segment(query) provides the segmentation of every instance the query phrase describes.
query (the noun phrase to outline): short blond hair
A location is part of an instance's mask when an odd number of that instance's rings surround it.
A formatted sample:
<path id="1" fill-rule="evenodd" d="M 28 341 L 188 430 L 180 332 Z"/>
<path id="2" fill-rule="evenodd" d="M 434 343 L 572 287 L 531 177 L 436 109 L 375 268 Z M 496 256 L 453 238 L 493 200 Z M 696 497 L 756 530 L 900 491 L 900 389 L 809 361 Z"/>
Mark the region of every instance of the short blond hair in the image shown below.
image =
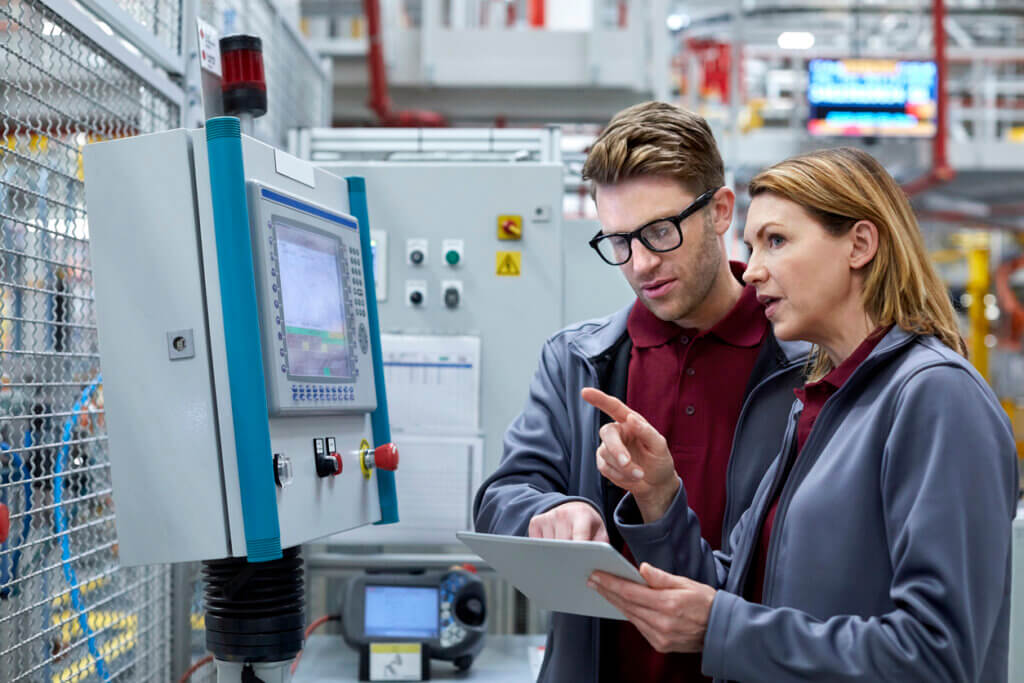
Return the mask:
<path id="1" fill-rule="evenodd" d="M 875 324 L 882 327 L 896 325 L 911 333 L 935 336 L 947 346 L 966 356 L 966 350 L 947 289 L 931 262 L 918 223 L 905 193 L 880 163 L 870 155 L 855 148 L 845 147 L 812 152 L 783 161 L 759 173 L 749 182 L 750 197 L 768 193 L 796 202 L 832 236 L 844 236 L 858 221 L 867 220 L 877 226 L 879 241 L 877 253 L 867 266 L 863 300 L 864 309 Z M 832 369 L 832 362 L 822 350 L 816 349 L 812 354 L 809 378 L 813 381 L 820 379 Z"/>
<path id="2" fill-rule="evenodd" d="M 613 184 L 641 176 L 654 176 L 674 178 L 695 195 L 724 186 L 724 166 L 712 132 L 704 118 L 678 106 L 661 102 L 649 101 L 629 107 L 616 114 L 592 146 L 583 168 L 583 178 L 591 181 L 591 194 L 595 194 L 597 186 Z"/>

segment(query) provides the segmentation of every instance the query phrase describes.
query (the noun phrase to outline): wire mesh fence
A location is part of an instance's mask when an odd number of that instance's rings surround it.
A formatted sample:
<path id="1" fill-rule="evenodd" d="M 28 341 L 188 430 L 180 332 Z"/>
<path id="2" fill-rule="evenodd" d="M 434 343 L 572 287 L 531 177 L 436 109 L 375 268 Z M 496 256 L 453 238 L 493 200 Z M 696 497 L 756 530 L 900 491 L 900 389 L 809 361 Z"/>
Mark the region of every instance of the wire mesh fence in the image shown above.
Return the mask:
<path id="1" fill-rule="evenodd" d="M 271 144 L 283 147 L 287 144 L 287 131 L 291 128 L 321 126 L 326 125 L 331 94 L 331 84 L 328 75 L 322 70 L 318 60 L 305 49 L 298 33 L 287 25 L 278 8 L 271 0 L 200 0 L 199 16 L 221 31 L 222 35 L 233 33 L 248 33 L 260 37 L 262 41 L 268 100 L 267 114 L 255 121 L 254 135 Z"/>
<path id="2" fill-rule="evenodd" d="M 0 547 L 0 682 L 101 680 L 164 681 L 170 678 L 170 570 L 165 566 L 119 569 L 94 309 L 80 149 L 88 142 L 168 129 L 179 122 L 179 104 L 158 93 L 44 3 L 34 0 L 0 0 L 0 365 L 0 505 L 9 517 L 9 533 Z M 175 24 L 171 3 L 152 3 L 154 24 Z"/>
<path id="3" fill-rule="evenodd" d="M 182 5 L 179 1 L 157 0 L 116 0 L 116 4 L 127 14 L 150 33 L 156 41 L 177 55 L 181 50 L 181 32 L 182 28 L 181 15 Z"/>

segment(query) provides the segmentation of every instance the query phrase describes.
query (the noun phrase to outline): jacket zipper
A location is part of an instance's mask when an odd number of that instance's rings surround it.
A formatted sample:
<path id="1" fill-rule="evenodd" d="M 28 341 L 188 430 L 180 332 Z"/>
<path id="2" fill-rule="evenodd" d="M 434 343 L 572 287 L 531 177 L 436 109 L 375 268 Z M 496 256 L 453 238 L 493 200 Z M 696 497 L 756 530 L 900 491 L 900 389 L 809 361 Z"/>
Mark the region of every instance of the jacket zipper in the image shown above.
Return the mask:
<path id="1" fill-rule="evenodd" d="M 789 460 L 795 456 L 792 448 L 799 416 L 803 409 L 796 411 L 791 407 L 786 430 L 784 434 L 781 453 L 783 454 L 777 471 L 768 492 L 766 502 L 752 527 L 755 541 L 758 538 L 765 516 L 770 508 L 770 502 L 774 500 L 776 492 L 780 486 L 785 487 L 786 480 L 782 478 L 786 476 Z M 738 578 L 738 582 L 734 584 L 737 595 L 743 596 L 751 564 L 751 560 L 756 550 L 756 544 L 751 544 L 747 553 L 743 560 L 742 570 Z M 733 558 L 733 566 L 736 566 L 736 548 L 730 548 Z M 792 476 L 791 470 L 788 475 Z M 798 402 L 794 398 L 794 403 Z"/>
<path id="2" fill-rule="evenodd" d="M 769 542 L 762 599 L 762 604 L 769 605 L 774 593 L 774 584 L 772 580 L 778 553 L 779 535 L 774 530 L 782 528 L 789 505 L 804 476 L 821 455 L 820 448 L 817 453 L 811 446 L 817 447 L 821 438 L 823 417 L 831 417 L 836 410 L 837 398 L 849 393 L 849 387 L 861 378 L 868 370 L 913 341 L 916 337 L 912 336 L 897 345 L 886 350 L 874 358 L 870 356 L 858 367 L 842 386 L 826 401 L 809 434 L 803 450 L 805 457 L 794 456 L 798 458 L 783 485 L 773 526 L 772 537 Z M 835 430 L 829 429 L 826 433 L 831 433 Z"/>
<path id="3" fill-rule="evenodd" d="M 748 394 L 743 403 L 733 434 L 733 442 L 727 464 L 726 483 L 726 497 L 725 514 L 723 518 L 723 530 L 731 530 L 737 520 L 734 520 L 735 514 L 733 510 L 734 496 L 729 493 L 735 489 L 733 481 L 734 475 L 734 458 L 736 446 L 736 435 L 740 433 L 747 414 L 747 410 L 753 398 L 766 384 L 796 367 L 806 362 L 803 360 L 790 362 L 774 371 L 759 382 Z M 724 547 L 728 539 L 729 534 L 725 533 L 719 544 Z"/>

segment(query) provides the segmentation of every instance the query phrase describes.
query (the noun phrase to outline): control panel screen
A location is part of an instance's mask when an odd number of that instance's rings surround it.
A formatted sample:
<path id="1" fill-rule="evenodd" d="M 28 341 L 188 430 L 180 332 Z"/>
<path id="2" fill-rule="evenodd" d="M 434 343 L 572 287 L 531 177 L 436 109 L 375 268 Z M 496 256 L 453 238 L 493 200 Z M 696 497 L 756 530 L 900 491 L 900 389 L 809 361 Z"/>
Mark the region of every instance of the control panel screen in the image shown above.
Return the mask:
<path id="1" fill-rule="evenodd" d="M 353 376 L 353 360 L 350 352 L 339 259 L 344 247 L 338 239 L 275 215 L 273 221 L 276 234 L 289 375 L 316 379 L 331 378 L 351 380 Z"/>
<path id="2" fill-rule="evenodd" d="M 435 587 L 397 586 L 369 585 L 365 587 L 364 631 L 367 636 L 429 639 L 438 637 L 439 590 Z"/>

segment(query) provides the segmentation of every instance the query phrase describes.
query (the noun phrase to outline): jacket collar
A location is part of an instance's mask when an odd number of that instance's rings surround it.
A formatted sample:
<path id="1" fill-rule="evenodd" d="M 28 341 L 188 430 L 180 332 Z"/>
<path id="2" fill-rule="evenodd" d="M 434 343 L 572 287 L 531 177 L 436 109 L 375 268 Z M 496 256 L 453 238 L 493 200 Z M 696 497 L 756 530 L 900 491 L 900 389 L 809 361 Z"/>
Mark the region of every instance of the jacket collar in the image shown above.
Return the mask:
<path id="1" fill-rule="evenodd" d="M 584 330 L 582 324 L 579 331 L 569 343 L 570 350 L 581 358 L 589 360 L 607 352 L 626 334 L 627 322 L 634 303 L 630 303 L 612 315 L 602 319 L 596 326 Z M 776 356 L 780 365 L 788 365 L 806 361 L 811 347 L 806 341 L 783 341 L 775 339 L 769 327 L 769 338 L 777 348 Z M 886 344 L 888 336 L 880 343 L 880 347 Z M 876 354 L 880 348 L 875 349 Z"/>
<path id="2" fill-rule="evenodd" d="M 569 345 L 573 352 L 586 359 L 592 358 L 607 352 L 626 332 L 627 321 L 634 302 L 631 303 L 610 316 L 603 319 L 600 324 L 595 327 L 580 331 L 580 333 L 574 336 Z"/>

